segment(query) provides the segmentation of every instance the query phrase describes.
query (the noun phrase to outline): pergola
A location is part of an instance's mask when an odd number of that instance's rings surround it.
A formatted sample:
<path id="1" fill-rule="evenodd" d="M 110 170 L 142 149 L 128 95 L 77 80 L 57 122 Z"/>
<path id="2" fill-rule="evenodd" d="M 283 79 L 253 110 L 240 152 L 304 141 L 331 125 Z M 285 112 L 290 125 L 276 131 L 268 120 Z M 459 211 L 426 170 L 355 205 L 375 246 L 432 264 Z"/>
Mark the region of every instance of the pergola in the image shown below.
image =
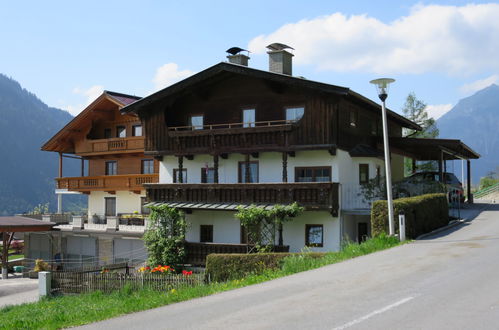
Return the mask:
<path id="1" fill-rule="evenodd" d="M 3 240 L 2 253 L 2 278 L 7 280 L 8 274 L 8 250 L 15 233 L 18 232 L 29 232 L 48 231 L 52 230 L 52 227 L 56 225 L 56 223 L 38 220 L 30 218 L 18 216 L 2 216 L 0 219 L 0 233 L 2 233 Z"/>
<path id="2" fill-rule="evenodd" d="M 472 204 L 471 189 L 471 167 L 470 160 L 480 158 L 480 155 L 460 140 L 452 139 L 408 138 L 396 138 L 392 137 L 390 140 L 390 146 L 393 151 L 413 159 L 413 167 L 414 169 L 416 160 L 429 160 L 438 161 L 438 169 L 440 180 L 443 181 L 444 179 L 443 173 L 446 172 L 446 160 L 454 160 L 459 159 L 466 160 L 467 164 L 467 191 L 468 201 Z"/>

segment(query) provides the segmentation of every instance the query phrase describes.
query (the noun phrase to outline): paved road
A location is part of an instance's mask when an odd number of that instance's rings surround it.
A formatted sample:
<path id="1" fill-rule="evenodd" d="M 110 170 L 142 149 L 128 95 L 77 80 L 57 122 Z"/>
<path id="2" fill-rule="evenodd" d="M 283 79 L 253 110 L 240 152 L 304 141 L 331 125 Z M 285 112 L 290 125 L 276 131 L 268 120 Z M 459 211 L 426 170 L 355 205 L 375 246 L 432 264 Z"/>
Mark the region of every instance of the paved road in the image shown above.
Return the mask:
<path id="1" fill-rule="evenodd" d="M 8 280 L 0 280 L 0 308 L 1 308 L 7 305 L 11 305 L 37 301 L 39 297 L 38 286 L 38 280 L 31 279 L 25 278 L 12 278 L 10 275 Z"/>
<path id="2" fill-rule="evenodd" d="M 322 268 L 249 287 L 129 315 L 90 325 L 87 328 L 114 329 L 140 329 L 145 328 L 176 329 L 499 329 L 499 205 L 482 205 L 483 211 L 472 221 L 417 242 Z"/>

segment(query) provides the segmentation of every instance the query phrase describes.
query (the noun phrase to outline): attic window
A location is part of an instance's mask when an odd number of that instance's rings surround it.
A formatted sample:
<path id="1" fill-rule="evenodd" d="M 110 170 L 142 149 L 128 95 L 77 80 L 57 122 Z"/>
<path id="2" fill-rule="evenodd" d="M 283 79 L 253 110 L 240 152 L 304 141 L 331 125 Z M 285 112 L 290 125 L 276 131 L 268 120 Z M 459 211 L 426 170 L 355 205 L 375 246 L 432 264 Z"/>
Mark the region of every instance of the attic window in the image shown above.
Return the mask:
<path id="1" fill-rule="evenodd" d="M 350 121 L 350 127 L 354 127 L 353 128 L 357 127 L 357 122 L 358 118 L 357 111 L 352 109 L 351 111 L 350 109 L 350 115 L 349 113 Z"/>
<path id="2" fill-rule="evenodd" d="M 203 115 L 198 115 L 194 116 L 191 116 L 190 119 L 190 124 L 193 130 L 196 130 L 203 129 L 204 122 L 204 118 Z"/>
<path id="3" fill-rule="evenodd" d="M 286 108 L 286 120 L 289 121 L 295 122 L 300 120 L 303 117 L 304 113 L 304 107 L 289 107 L 291 108 Z"/>

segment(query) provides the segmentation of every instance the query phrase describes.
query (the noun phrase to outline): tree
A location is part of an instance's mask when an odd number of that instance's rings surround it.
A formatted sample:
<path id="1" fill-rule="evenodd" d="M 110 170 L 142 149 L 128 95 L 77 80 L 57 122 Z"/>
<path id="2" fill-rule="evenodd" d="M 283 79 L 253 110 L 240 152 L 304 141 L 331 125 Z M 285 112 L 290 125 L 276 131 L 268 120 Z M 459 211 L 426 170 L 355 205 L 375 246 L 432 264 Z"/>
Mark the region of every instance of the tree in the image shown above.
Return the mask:
<path id="1" fill-rule="evenodd" d="M 404 137 L 425 138 L 436 138 L 439 134 L 435 119 L 429 116 L 427 110 L 427 104 L 417 98 L 414 92 L 411 92 L 407 97 L 404 106 L 402 110 L 405 117 L 421 126 L 423 130 L 419 131 L 411 129 L 404 128 L 403 133 Z M 418 164 L 417 168 L 424 171 L 433 171 L 437 169 L 434 163 L 430 161 L 424 164 Z M 404 162 L 405 174 L 407 175 L 413 172 L 411 159 L 406 158 Z"/>
<path id="2" fill-rule="evenodd" d="M 147 263 L 151 266 L 164 265 L 175 266 L 183 263 L 186 255 L 185 246 L 185 234 L 187 229 L 187 225 L 184 213 L 176 208 L 169 207 L 165 205 L 159 206 L 150 206 L 151 212 L 149 225 L 143 237 L 144 242 L 148 252 L 148 258 Z"/>

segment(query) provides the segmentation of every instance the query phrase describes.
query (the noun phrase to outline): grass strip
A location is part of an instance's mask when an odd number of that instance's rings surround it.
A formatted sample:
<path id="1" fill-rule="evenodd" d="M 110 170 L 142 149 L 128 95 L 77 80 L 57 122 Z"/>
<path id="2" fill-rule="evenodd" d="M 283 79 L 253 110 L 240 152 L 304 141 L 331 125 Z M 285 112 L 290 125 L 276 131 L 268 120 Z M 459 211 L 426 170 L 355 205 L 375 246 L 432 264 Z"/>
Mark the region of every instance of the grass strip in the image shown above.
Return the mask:
<path id="1" fill-rule="evenodd" d="M 8 306 L 0 309 L 0 329 L 55 329 L 86 324 L 134 312 L 140 311 L 213 294 L 263 282 L 296 273 L 317 268 L 392 247 L 400 244 L 395 237 L 380 236 L 371 239 L 361 244 L 351 243 L 346 245 L 342 251 L 328 253 L 322 258 L 309 258 L 306 253 L 295 256 L 284 258 L 281 270 L 270 270 L 258 275 L 250 275 L 242 279 L 221 283 L 214 283 L 164 292 L 153 291 L 149 290 L 132 291 L 125 287 L 123 290 L 109 294 L 98 292 L 87 294 L 46 298 L 37 302 L 13 306 Z"/>

